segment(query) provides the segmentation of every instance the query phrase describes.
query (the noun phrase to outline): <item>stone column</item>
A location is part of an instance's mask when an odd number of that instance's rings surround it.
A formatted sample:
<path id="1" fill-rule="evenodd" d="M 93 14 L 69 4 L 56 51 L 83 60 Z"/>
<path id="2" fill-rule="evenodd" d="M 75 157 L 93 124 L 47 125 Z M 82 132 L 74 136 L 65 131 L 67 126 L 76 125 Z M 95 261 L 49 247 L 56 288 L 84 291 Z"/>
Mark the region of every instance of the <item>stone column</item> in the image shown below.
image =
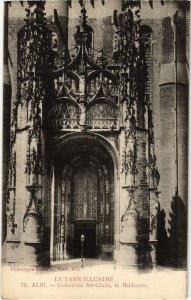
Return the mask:
<path id="1" fill-rule="evenodd" d="M 136 164 L 136 133 L 137 111 L 136 95 L 135 80 L 134 74 L 136 73 L 139 59 L 138 56 L 139 47 L 138 38 L 138 32 L 139 22 L 137 18 L 137 3 L 130 5 L 126 2 L 122 2 L 121 5 L 122 13 L 118 14 L 114 13 L 114 20 L 116 28 L 116 33 L 114 39 L 114 45 L 113 56 L 115 61 L 121 66 L 120 77 L 120 87 L 121 119 L 120 148 L 120 211 L 119 230 L 120 234 L 119 243 L 119 250 L 117 256 L 117 263 L 130 267 L 135 267 L 137 263 L 138 229 L 138 218 L 139 218 L 136 206 L 136 198 L 137 186 L 135 185 L 137 169 Z M 136 55 L 132 55 L 129 42 L 130 37 Z"/>
<path id="2" fill-rule="evenodd" d="M 149 242 L 150 246 L 151 262 L 152 267 L 155 267 L 157 264 L 157 241 L 158 243 L 157 236 L 157 220 L 159 204 L 158 197 L 160 193 L 158 192 L 158 188 L 160 177 L 156 164 L 157 161 L 155 153 L 154 130 L 152 114 L 151 105 L 150 101 L 147 105 L 147 116 L 148 140 L 147 150 L 148 156 L 147 155 L 148 162 L 148 174 L 149 196 L 149 215 L 150 213 L 149 220 Z"/>
<path id="3" fill-rule="evenodd" d="M 186 253 L 185 244 L 186 237 L 184 233 L 186 226 L 186 220 L 183 221 L 182 214 L 185 216 L 187 207 L 188 171 L 188 83 L 187 72 L 186 49 L 186 12 L 187 4 L 179 2 L 169 4 L 169 15 L 162 18 L 162 60 L 159 85 L 160 95 L 160 135 L 161 154 L 165 154 L 160 161 L 160 169 L 161 177 L 159 189 L 162 191 L 161 196 L 161 209 L 164 209 L 166 213 L 166 228 L 172 244 L 168 260 L 177 265 L 180 257 L 184 251 L 184 258 L 180 259 L 186 261 Z M 175 226 L 180 229 L 176 236 L 171 231 Z M 176 207 L 182 207 L 177 210 Z M 182 219 L 181 224 L 178 221 Z M 175 216 L 172 220 L 171 216 Z"/>
<path id="4" fill-rule="evenodd" d="M 3 69 L 3 148 L 4 146 L 3 153 L 3 197 L 4 201 L 2 207 L 2 216 L 5 221 L 2 225 L 3 234 L 2 238 L 3 242 L 7 234 L 5 246 L 3 250 L 5 251 L 4 255 L 7 256 L 12 249 L 7 245 L 7 240 L 11 239 L 15 229 L 14 214 L 15 206 L 14 208 L 15 196 L 15 184 L 13 179 L 12 181 L 12 176 L 15 171 L 16 166 L 15 165 L 16 161 L 14 163 L 12 159 L 16 160 L 15 153 L 15 151 L 10 151 L 10 122 L 11 100 L 11 82 L 8 63 L 8 17 L 9 19 L 8 8 L 9 4 L 4 2 L 4 53 L 3 64 L 4 62 Z M 7 185 L 10 188 L 7 192 Z M 9 205 L 9 210 L 5 207 Z M 11 159 L 9 156 L 11 152 Z"/>
<path id="5" fill-rule="evenodd" d="M 8 211 L 12 221 L 11 237 L 8 233 L 7 239 L 7 243 L 12 243 L 12 248 L 15 242 L 19 243 L 18 253 L 13 257 L 7 257 L 7 262 L 21 262 L 28 265 L 29 264 L 35 265 L 41 263 L 39 254 L 43 231 L 42 220 L 42 185 L 43 163 L 42 159 L 44 139 L 42 129 L 42 103 L 45 93 L 44 87 L 45 81 L 43 71 L 46 66 L 47 72 L 51 62 L 48 56 L 51 52 L 52 35 L 46 24 L 44 16 L 44 2 L 34 2 L 27 10 L 26 22 L 24 26 L 18 33 L 18 74 L 17 97 L 13 111 L 13 116 L 11 126 L 11 158 L 17 161 L 10 168 L 9 195 Z M 13 175 L 16 177 L 13 181 Z"/>
<path id="6" fill-rule="evenodd" d="M 8 181 L 9 158 L 10 148 L 10 138 L 9 140 L 10 132 L 10 122 L 11 100 L 11 93 L 12 95 L 11 80 L 9 71 L 8 56 L 8 17 L 9 19 L 8 11 L 8 7 L 9 5 L 6 1 L 4 4 L 4 51 L 3 74 L 3 188 L 2 192 L 3 192 L 2 198 L 6 200 L 7 187 Z M 6 218 L 6 201 L 3 201 L 2 210 L 2 217 L 3 221 L 2 226 L 2 241 L 4 241 L 6 236 L 6 222 L 4 222 Z"/>
<path id="7" fill-rule="evenodd" d="M 185 158 L 187 155 L 186 147 L 182 147 L 187 143 L 187 127 L 188 89 L 188 82 L 186 66 L 186 20 L 184 8 L 184 5 L 177 4 L 173 4 L 170 8 L 171 15 L 162 19 L 162 26 L 163 24 L 162 33 L 163 38 L 162 47 L 162 62 L 160 74 L 160 83 L 159 81 L 161 104 L 161 115 L 165 117 L 170 114 L 171 123 L 169 123 L 169 118 L 167 117 L 162 120 L 161 127 L 161 132 L 163 133 L 167 125 L 169 129 L 168 145 L 169 144 L 175 145 L 174 149 L 174 162 L 172 166 L 168 164 L 170 169 L 177 175 L 173 177 L 174 183 L 174 194 L 175 192 L 175 185 L 182 195 L 183 199 L 187 199 L 185 184 L 187 185 L 185 179 L 187 171 Z M 162 183 L 167 182 L 165 174 L 162 179 Z M 162 105 L 164 100 L 167 105 Z M 161 136 L 161 140 L 165 138 Z M 167 101 L 163 99 L 169 99 Z M 172 112 L 172 106 L 174 109 Z"/>
<path id="8" fill-rule="evenodd" d="M 118 260 L 121 264 L 133 267 L 144 267 L 150 264 L 149 237 L 149 221 L 150 217 L 148 171 L 148 132 L 150 128 L 148 124 L 146 111 L 147 105 L 146 88 L 147 74 L 144 49 L 141 45 L 139 33 L 140 25 L 140 13 L 139 4 L 122 1 L 122 13 L 118 16 L 115 12 L 114 21 L 117 29 L 115 38 L 114 55 L 115 61 L 121 65 L 120 76 L 120 99 L 122 115 L 120 139 L 120 165 L 121 169 L 120 190 L 120 248 Z"/>
<path id="9" fill-rule="evenodd" d="M 120 142 L 121 164 L 120 173 L 121 171 L 120 184 L 120 252 L 118 260 L 120 264 L 125 265 L 129 267 L 135 267 L 137 264 L 137 257 L 138 235 L 138 212 L 136 208 L 136 192 L 137 188 L 135 185 L 135 176 L 137 171 L 136 166 L 136 154 L 135 150 L 136 140 L 136 133 L 130 126 L 129 129 L 121 132 Z"/>
<path id="10" fill-rule="evenodd" d="M 158 200 L 158 196 L 159 194 L 157 190 L 152 188 L 149 189 L 150 193 L 150 233 L 149 237 L 150 247 L 151 259 L 152 267 L 156 267 L 157 265 L 157 241 L 158 243 L 157 236 L 157 220 L 159 204 Z"/>
<path id="11" fill-rule="evenodd" d="M 54 204 L 55 198 L 55 170 L 53 165 L 52 164 L 51 183 L 51 194 L 50 192 L 51 198 L 51 207 L 50 214 L 51 212 L 50 225 L 51 230 L 50 233 L 50 263 L 53 262 L 54 258 L 54 212 L 55 202 Z"/>

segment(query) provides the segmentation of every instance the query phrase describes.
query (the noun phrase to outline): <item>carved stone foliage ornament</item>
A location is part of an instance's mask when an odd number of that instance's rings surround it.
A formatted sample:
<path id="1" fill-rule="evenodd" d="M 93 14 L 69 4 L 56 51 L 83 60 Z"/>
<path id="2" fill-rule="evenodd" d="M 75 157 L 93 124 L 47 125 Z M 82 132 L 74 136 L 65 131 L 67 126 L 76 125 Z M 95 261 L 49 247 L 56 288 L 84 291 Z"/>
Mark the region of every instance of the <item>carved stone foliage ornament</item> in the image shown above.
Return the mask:
<path id="1" fill-rule="evenodd" d="M 157 161 L 157 159 L 154 150 L 155 146 L 154 139 L 154 133 L 153 129 L 154 129 L 152 117 L 152 113 L 149 105 L 148 108 L 148 129 L 149 127 L 148 133 L 148 137 L 149 149 L 148 147 L 149 153 L 149 159 L 148 163 L 149 173 L 149 180 L 150 188 L 157 188 L 157 187 L 159 184 L 160 179 L 160 175 L 156 165 Z"/>
<path id="2" fill-rule="evenodd" d="M 32 149 L 28 149 L 27 159 L 26 164 L 26 173 L 31 174 L 41 174 L 42 172 L 42 165 L 41 156 L 39 152 L 38 153 L 34 147 Z"/>
<path id="3" fill-rule="evenodd" d="M 9 164 L 9 176 L 8 189 L 6 197 L 6 205 L 7 203 L 6 210 L 7 220 L 7 224 L 11 231 L 11 234 L 15 235 L 15 229 L 17 226 L 15 223 L 15 204 L 16 206 L 15 199 L 16 181 L 16 152 L 14 149 L 14 147 L 12 147 L 11 150 L 11 154 Z"/>
<path id="4" fill-rule="evenodd" d="M 16 139 L 16 135 L 17 123 L 17 106 L 18 105 L 14 104 L 14 107 L 12 111 L 12 118 L 11 122 L 10 135 L 10 147 L 12 148 L 14 143 Z"/>
<path id="5" fill-rule="evenodd" d="M 11 154 L 9 165 L 9 187 L 15 187 L 16 181 L 16 151 L 13 151 Z"/>
<path id="6" fill-rule="evenodd" d="M 115 42 L 113 54 L 114 60 L 121 65 L 121 83 L 120 92 L 122 101 L 126 101 L 129 109 L 133 105 L 134 101 L 138 101 L 139 87 L 137 81 L 137 77 L 139 74 L 139 67 L 142 63 L 139 50 L 140 46 L 139 35 L 140 18 L 136 18 L 136 14 L 134 13 L 132 9 L 129 8 L 119 15 L 116 10 L 114 13 L 114 21 L 116 28 L 116 34 L 114 42 Z"/>
<path id="7" fill-rule="evenodd" d="M 16 206 L 15 199 L 15 188 L 9 188 L 9 189 L 6 194 L 6 200 L 7 206 L 6 211 L 7 221 L 7 225 L 10 230 L 11 231 L 7 233 L 9 234 L 10 232 L 12 236 L 13 235 L 15 234 L 15 229 L 17 228 L 17 224 L 15 222 L 15 204 Z"/>

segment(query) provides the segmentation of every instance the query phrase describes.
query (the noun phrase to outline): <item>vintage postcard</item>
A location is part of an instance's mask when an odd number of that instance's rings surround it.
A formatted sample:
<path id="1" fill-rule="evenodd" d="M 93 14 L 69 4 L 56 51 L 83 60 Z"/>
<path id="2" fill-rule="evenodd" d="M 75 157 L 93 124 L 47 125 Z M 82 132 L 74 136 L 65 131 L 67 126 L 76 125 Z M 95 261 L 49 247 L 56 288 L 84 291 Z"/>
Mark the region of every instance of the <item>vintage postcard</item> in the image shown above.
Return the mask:
<path id="1" fill-rule="evenodd" d="M 2 241 L 2 298 L 9 299 L 185 299 L 187 295 L 187 213 L 188 191 L 188 118 L 190 1 L 142 0 L 42 0 L 36 1 L 4 1 L 4 43 L 3 158 Z"/>

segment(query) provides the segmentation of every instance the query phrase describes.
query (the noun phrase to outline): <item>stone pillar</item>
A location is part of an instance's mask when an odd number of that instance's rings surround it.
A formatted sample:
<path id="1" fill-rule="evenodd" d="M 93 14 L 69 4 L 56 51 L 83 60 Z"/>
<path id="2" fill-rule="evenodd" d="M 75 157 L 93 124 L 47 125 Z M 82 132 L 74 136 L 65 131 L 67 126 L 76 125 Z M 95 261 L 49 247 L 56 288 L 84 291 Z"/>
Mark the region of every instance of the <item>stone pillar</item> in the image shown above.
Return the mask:
<path id="1" fill-rule="evenodd" d="M 18 74 L 17 97 L 12 115 L 11 130 L 11 158 L 12 162 L 9 173 L 9 200 L 7 212 L 7 217 L 10 229 L 7 235 L 7 244 L 14 248 L 15 243 L 19 244 L 18 253 L 11 258 L 7 256 L 7 262 L 18 262 L 35 265 L 41 263 L 39 255 L 43 231 L 42 220 L 42 183 L 43 163 L 42 159 L 44 139 L 42 129 L 42 103 L 45 93 L 44 87 L 46 82 L 43 75 L 44 67 L 48 73 L 48 67 L 51 63 L 49 56 L 51 52 L 52 35 L 46 24 L 44 17 L 44 2 L 34 2 L 27 10 L 26 25 L 18 32 Z"/>
<path id="2" fill-rule="evenodd" d="M 126 207 L 123 214 L 121 214 L 120 243 L 120 248 L 119 263 L 123 265 L 124 266 L 132 267 L 136 267 L 138 263 L 137 259 L 138 237 L 138 213 L 136 209 L 135 198 L 135 194 L 136 188 L 134 187 L 124 187 L 124 196 L 127 200 L 127 201 L 123 201 L 123 207 L 126 206 Z"/>
<path id="3" fill-rule="evenodd" d="M 158 199 L 158 191 L 152 188 L 149 189 L 150 193 L 150 233 L 149 237 L 150 247 L 151 259 L 152 267 L 156 267 L 157 265 L 157 241 L 158 243 L 157 236 L 157 220 L 159 204 Z"/>
<path id="4" fill-rule="evenodd" d="M 71 1 L 67 0 L 65 1 L 54 1 L 53 3 L 50 1 L 46 1 L 45 6 L 45 10 L 48 22 L 51 28 L 52 34 L 52 49 L 54 53 L 54 68 L 56 65 L 58 69 L 61 67 L 65 66 L 69 63 L 68 46 L 68 21 L 69 7 L 71 7 Z M 49 179 L 50 174 L 47 174 L 47 183 L 48 184 L 44 183 L 45 187 L 45 194 L 49 200 L 44 204 L 45 209 L 47 212 L 46 220 L 47 234 L 50 240 L 50 261 L 53 261 L 54 251 L 53 247 L 54 241 L 54 234 L 53 227 L 55 226 L 54 219 L 53 210 L 51 210 L 51 218 L 48 212 L 50 211 L 50 207 L 49 202 L 54 208 L 54 204 L 55 191 L 53 188 L 53 184 L 55 189 L 55 178 L 52 179 L 52 183 Z M 65 81 L 65 74 L 62 74 L 62 76 L 59 76 L 59 80 L 55 79 L 55 84 L 56 88 L 60 87 L 61 82 L 62 86 Z M 48 159 L 52 159 L 47 155 L 48 150 L 48 146 L 45 151 L 47 158 L 45 162 L 45 169 L 49 169 L 50 167 Z M 51 84 L 52 86 L 51 75 L 50 78 L 50 86 L 49 84 L 50 89 L 47 93 L 47 102 L 51 101 L 50 100 L 50 93 L 52 93 Z M 46 115 L 49 113 L 49 109 L 48 104 L 44 111 Z M 49 193 L 47 186 L 50 181 L 51 188 Z M 64 255 L 62 252 L 61 254 L 62 258 Z M 52 100 L 54 99 L 55 95 L 53 95 Z M 55 175 L 52 176 L 55 177 Z"/>
<path id="5" fill-rule="evenodd" d="M 172 179 L 174 189 L 169 190 L 171 198 L 178 190 L 178 194 L 186 201 L 187 197 L 187 148 L 185 145 L 187 144 L 187 135 L 188 130 L 187 126 L 188 116 L 188 82 L 186 66 L 186 20 L 184 6 L 176 3 L 171 8 L 171 15 L 162 19 L 162 26 L 163 24 L 162 33 L 163 38 L 162 45 L 162 62 L 160 74 L 160 80 L 159 85 L 160 89 L 161 117 L 162 117 L 161 124 L 161 134 L 166 131 L 167 126 L 168 128 L 169 137 L 161 135 L 161 140 L 164 141 L 164 145 L 165 149 L 172 147 L 174 148 L 174 160 L 171 159 L 167 160 L 168 168 L 168 174 L 164 172 L 163 178 L 161 178 L 161 184 L 166 191 L 167 178 L 170 171 L 176 174 Z M 167 152 L 167 155 L 172 154 Z M 163 103 L 165 100 L 165 106 Z M 168 145 L 166 143 L 168 139 Z"/>
<path id="6" fill-rule="evenodd" d="M 120 231 L 119 242 L 119 250 L 117 254 L 117 263 L 121 264 L 124 266 L 133 267 L 137 266 L 138 227 L 138 213 L 136 207 L 136 193 L 137 187 L 135 186 L 137 169 L 136 166 L 136 128 L 137 110 L 136 97 L 134 91 L 135 88 L 133 71 L 135 75 L 138 60 L 138 56 L 132 56 L 128 41 L 129 39 L 129 32 L 132 33 L 131 38 L 134 42 L 134 49 L 138 50 L 139 46 L 138 39 L 138 33 L 137 29 L 139 24 L 134 13 L 135 8 L 137 4 L 130 6 L 126 3 L 122 3 L 122 14 L 114 14 L 114 20 L 116 28 L 117 28 L 115 37 L 113 55 L 115 62 L 121 65 L 120 80 L 121 84 L 120 89 L 121 116 L 120 151 L 120 212 L 119 214 L 120 218 L 119 233 Z"/>
<path id="7" fill-rule="evenodd" d="M 120 249 L 120 203 L 119 194 L 121 190 L 120 185 L 120 170 L 118 170 L 118 166 L 115 165 L 114 168 L 114 188 L 115 186 L 114 192 L 115 190 L 114 197 L 114 201 L 115 199 L 114 206 L 114 261 L 117 262 L 118 260 L 118 256 Z"/>
<path id="8" fill-rule="evenodd" d="M 165 153 L 165 163 L 164 158 L 160 165 L 161 180 L 159 188 L 162 192 L 161 197 L 161 209 L 165 210 L 167 217 L 169 211 L 169 217 L 166 218 L 166 227 L 171 245 L 168 259 L 173 265 L 177 265 L 184 251 L 184 258 L 181 258 L 181 263 L 186 261 L 186 236 L 184 232 L 187 226 L 186 221 L 187 198 L 188 172 L 188 85 L 186 55 L 186 3 L 182 3 L 178 1 L 169 6 L 170 15 L 162 18 L 162 62 L 161 66 L 159 87 L 160 91 L 160 130 L 161 134 L 160 139 L 161 153 Z M 173 233 L 175 227 L 179 229 L 177 234 Z M 171 176 L 168 174 L 174 174 Z"/>
<path id="9" fill-rule="evenodd" d="M 118 263 L 129 267 L 133 267 L 137 266 L 138 231 L 138 212 L 136 208 L 136 192 L 137 188 L 135 185 L 135 176 L 137 171 L 136 166 L 136 154 L 135 150 L 136 140 L 136 133 L 130 126 L 128 130 L 122 130 L 120 138 L 120 151 L 121 159 L 120 170 L 121 174 L 120 181 L 120 252 L 118 258 Z"/>
<path id="10" fill-rule="evenodd" d="M 152 116 L 151 103 L 149 102 L 147 106 L 147 116 L 148 140 L 148 145 L 147 149 L 148 153 L 147 160 L 148 158 L 148 174 L 149 196 L 149 215 L 150 213 L 149 220 L 149 242 L 150 246 L 151 262 L 152 267 L 155 267 L 157 264 L 157 241 L 158 243 L 157 236 L 157 221 L 159 204 L 158 197 L 160 193 L 158 191 L 158 187 L 160 179 L 160 175 L 156 166 L 157 159 L 156 158 L 155 152 L 154 131 L 153 120 Z"/>
<path id="11" fill-rule="evenodd" d="M 3 77 L 3 188 L 2 193 L 3 191 L 2 199 L 6 199 L 7 188 L 8 180 L 9 158 L 10 148 L 10 138 L 9 140 L 10 132 L 10 122 L 11 100 L 11 93 L 12 95 L 11 80 L 9 71 L 8 56 L 8 17 L 9 19 L 8 11 L 8 7 L 9 5 L 6 1 L 4 4 L 4 54 Z M 4 222 L 6 219 L 6 201 L 3 201 L 2 210 L 2 217 L 3 221 L 2 226 L 2 241 L 4 242 L 6 235 L 6 222 Z"/>
<path id="12" fill-rule="evenodd" d="M 146 88 L 147 74 L 144 49 L 141 44 L 139 33 L 140 25 L 140 11 L 138 2 L 129 4 L 127 1 L 122 1 L 122 13 L 118 16 L 115 12 L 114 21 L 117 29 L 115 38 L 114 53 L 114 60 L 121 65 L 120 76 L 120 98 L 122 117 L 121 123 L 120 144 L 120 168 L 121 173 L 120 182 L 120 250 L 118 256 L 118 262 L 129 267 L 145 267 L 152 264 L 150 257 L 149 230 L 150 211 L 149 196 L 148 152 L 148 148 L 149 142 L 148 137 L 149 131 L 152 127 L 150 123 L 148 125 L 148 115 L 147 111 L 148 101 L 146 94 Z M 131 38 L 131 43 L 128 42 Z"/>
<path id="13" fill-rule="evenodd" d="M 50 234 L 50 263 L 53 262 L 54 254 L 54 211 L 55 203 L 54 205 L 55 195 L 55 170 L 53 165 L 52 164 L 51 180 L 51 189 L 50 193 L 51 199 L 51 210 L 50 227 L 51 229 Z"/>

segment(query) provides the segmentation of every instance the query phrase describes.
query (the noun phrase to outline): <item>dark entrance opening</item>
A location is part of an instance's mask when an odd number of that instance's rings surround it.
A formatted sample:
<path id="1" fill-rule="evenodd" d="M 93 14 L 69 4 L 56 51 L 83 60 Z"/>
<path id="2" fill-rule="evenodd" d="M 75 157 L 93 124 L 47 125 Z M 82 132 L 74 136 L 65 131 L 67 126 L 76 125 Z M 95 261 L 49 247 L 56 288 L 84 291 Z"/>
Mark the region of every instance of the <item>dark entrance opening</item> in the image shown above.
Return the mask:
<path id="1" fill-rule="evenodd" d="M 96 224 L 92 223 L 76 223 L 74 226 L 74 257 L 81 257 L 81 237 L 82 233 L 84 235 L 83 250 L 83 256 L 89 258 L 95 258 L 96 256 Z"/>
<path id="2" fill-rule="evenodd" d="M 54 163 L 54 173 L 52 187 L 52 192 L 54 190 L 54 200 L 52 199 L 52 205 L 54 205 L 54 222 L 53 226 L 54 234 L 54 240 L 50 242 L 53 247 L 53 260 L 58 261 L 66 257 L 71 258 L 81 258 L 81 235 L 85 235 L 84 246 L 84 257 L 96 259 L 107 257 L 113 258 L 114 244 L 114 211 L 115 201 L 114 165 L 110 153 L 112 150 L 105 140 L 97 135 L 86 133 L 78 134 L 70 134 L 63 143 L 59 144 Z"/>

